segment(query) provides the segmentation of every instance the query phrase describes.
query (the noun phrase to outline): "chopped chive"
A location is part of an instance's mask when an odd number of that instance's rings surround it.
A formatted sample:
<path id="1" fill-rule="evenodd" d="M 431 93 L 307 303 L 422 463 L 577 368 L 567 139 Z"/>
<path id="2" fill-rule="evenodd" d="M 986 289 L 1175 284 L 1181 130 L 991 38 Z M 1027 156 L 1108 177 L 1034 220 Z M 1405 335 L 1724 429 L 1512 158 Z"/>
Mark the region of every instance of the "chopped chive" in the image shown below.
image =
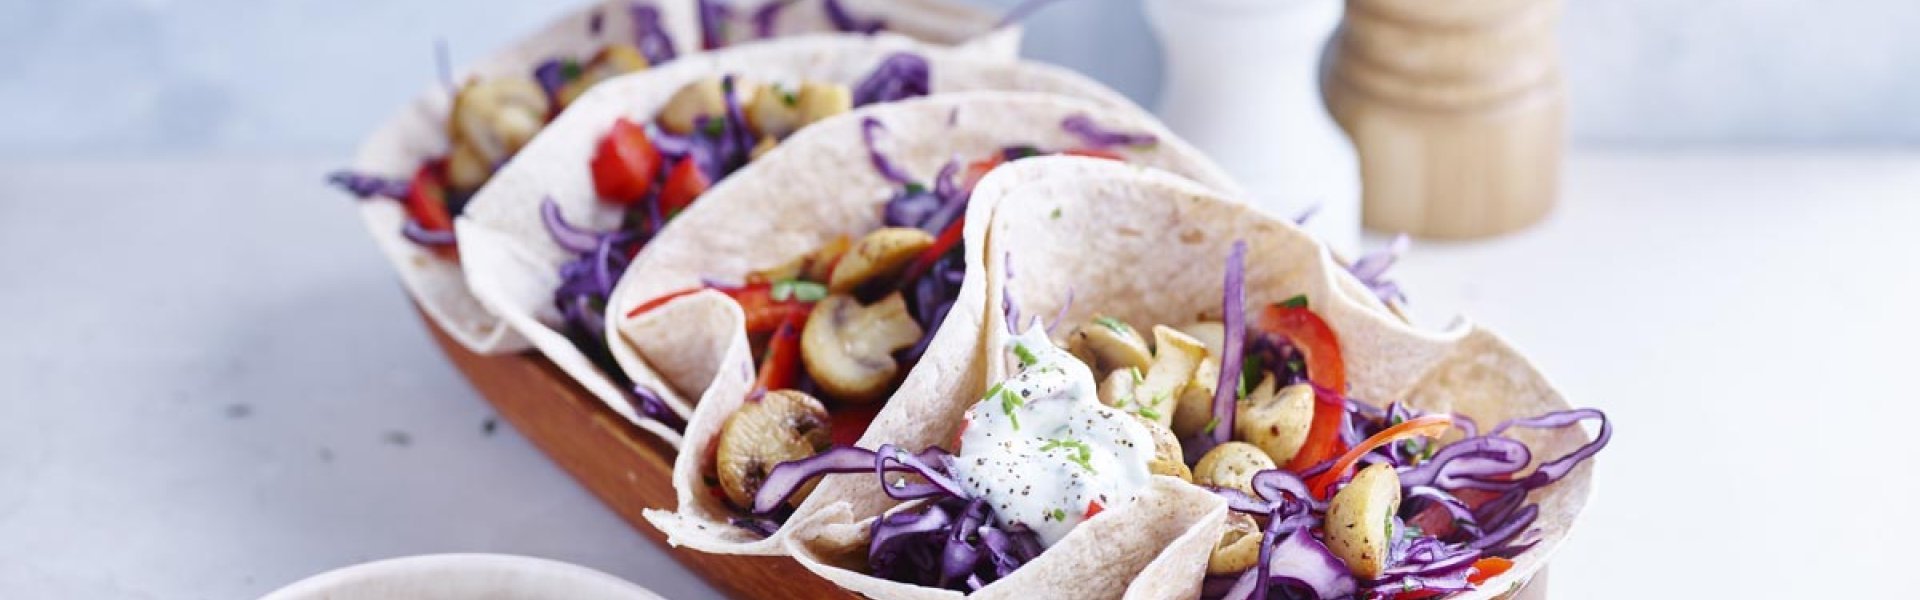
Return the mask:
<path id="1" fill-rule="evenodd" d="M 1282 306 L 1290 308 L 1308 308 L 1308 298 L 1303 294 L 1292 297 L 1280 303 Z"/>
<path id="2" fill-rule="evenodd" d="M 1202 434 L 1205 435 L 1209 435 L 1220 425 L 1220 420 L 1218 416 L 1213 416 L 1203 429 Z"/>
<path id="3" fill-rule="evenodd" d="M 1020 427 L 1017 415 L 1014 409 L 1024 406 L 1023 400 L 1011 390 L 1005 389 L 996 383 L 996 387 L 999 391 L 1001 406 L 1003 411 L 1009 418 L 1014 430 L 1018 431 Z"/>
<path id="4" fill-rule="evenodd" d="M 1013 351 L 1020 361 L 1023 368 L 1037 363 L 1037 357 L 1023 344 L 1016 343 L 1013 349 Z"/>
<path id="5" fill-rule="evenodd" d="M 1050 214 L 1050 218 L 1057 219 L 1061 217 L 1062 213 L 1062 208 L 1057 207 L 1052 210 Z"/>
<path id="6" fill-rule="evenodd" d="M 1143 406 L 1136 412 L 1142 416 L 1151 419 L 1159 419 L 1161 415 L 1158 411 L 1148 407 Z"/>
<path id="7" fill-rule="evenodd" d="M 803 302 L 817 302 L 825 298 L 828 294 L 827 286 L 819 283 L 806 281 L 791 281 L 792 297 Z"/>
<path id="8" fill-rule="evenodd" d="M 782 302 L 789 300 L 793 297 L 795 289 L 794 288 L 795 281 L 790 279 L 784 279 L 773 283 L 770 291 L 770 295 L 773 301 Z"/>

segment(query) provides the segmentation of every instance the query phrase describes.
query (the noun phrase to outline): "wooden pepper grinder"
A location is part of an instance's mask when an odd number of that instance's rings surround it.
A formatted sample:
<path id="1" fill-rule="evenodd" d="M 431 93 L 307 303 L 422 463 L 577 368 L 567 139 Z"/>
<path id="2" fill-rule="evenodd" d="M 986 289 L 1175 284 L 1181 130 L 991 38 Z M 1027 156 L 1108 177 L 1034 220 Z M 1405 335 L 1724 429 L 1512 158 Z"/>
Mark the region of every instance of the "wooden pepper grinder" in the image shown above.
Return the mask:
<path id="1" fill-rule="evenodd" d="M 1556 32 L 1560 0 L 1348 0 L 1344 26 L 1332 47 L 1325 91 L 1330 111 L 1353 140 L 1360 158 L 1363 183 L 1363 221 L 1370 228 L 1438 238 L 1477 238 L 1515 230 L 1539 220 L 1551 207 L 1556 194 L 1564 133 L 1565 89 L 1560 73 Z"/>

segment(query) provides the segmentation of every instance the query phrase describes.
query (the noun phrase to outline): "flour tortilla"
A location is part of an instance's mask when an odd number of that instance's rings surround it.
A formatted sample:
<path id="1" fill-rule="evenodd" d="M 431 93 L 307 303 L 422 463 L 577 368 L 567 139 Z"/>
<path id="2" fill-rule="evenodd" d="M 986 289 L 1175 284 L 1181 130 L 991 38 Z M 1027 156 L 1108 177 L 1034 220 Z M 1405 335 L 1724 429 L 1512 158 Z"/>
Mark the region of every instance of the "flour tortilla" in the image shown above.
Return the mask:
<path id="1" fill-rule="evenodd" d="M 888 55 L 907 50 L 929 60 L 933 95 L 970 91 L 1023 90 L 1078 98 L 1094 106 L 1149 123 L 1146 113 L 1117 93 L 1071 71 L 1040 64 L 978 59 L 953 50 L 931 47 L 902 37 L 885 34 L 872 36 L 817 36 L 768 41 L 684 58 L 662 67 L 609 80 L 587 93 L 501 169 L 473 199 L 456 223 L 469 286 L 483 304 L 567 373 L 628 420 L 676 445 L 679 435 L 637 415 L 624 393 L 555 327 L 562 321 L 551 303 L 560 265 L 573 257 L 553 241 L 539 216 L 543 198 L 552 198 L 570 222 L 590 230 L 607 231 L 617 227 L 623 210 L 596 200 L 589 165 L 595 146 L 618 117 L 649 122 L 673 94 L 696 79 L 731 74 L 753 80 L 794 83 L 805 80 L 857 83 Z M 660 368 L 675 378 L 666 381 L 645 369 L 630 369 L 625 375 L 659 394 L 674 412 L 691 417 L 691 398 L 707 390 L 706 377 L 682 375 L 686 370 Z M 804 204 L 778 212 L 735 215 L 739 223 L 806 217 L 806 212 L 829 205 Z M 782 184 L 737 184 L 736 180 L 757 169 L 756 163 L 715 184 L 707 197 L 735 188 L 786 191 Z M 706 348 L 701 355 L 690 345 L 678 348 L 691 361 L 712 366 L 725 345 Z M 809 163 L 802 173 L 818 173 L 825 169 L 851 169 L 867 164 L 863 153 L 846 164 Z M 815 178 L 833 187 L 806 192 L 834 198 L 855 191 L 836 180 Z M 858 137 L 853 146 L 831 150 L 834 156 L 853 156 Z M 707 228 L 705 235 L 726 235 L 726 228 Z M 685 213 L 667 228 L 684 228 Z"/>
<path id="2" fill-rule="evenodd" d="M 401 235 L 407 216 L 397 202 L 367 200 L 359 203 L 362 220 L 416 302 L 439 327 L 468 350 L 486 354 L 508 353 L 528 349 L 529 342 L 507 327 L 468 291 L 461 263 L 446 260 Z M 630 6 L 641 4 L 655 6 L 661 14 L 661 24 L 682 58 L 699 50 L 699 19 L 695 0 L 613 0 L 583 5 L 512 45 L 454 74 L 456 83 L 473 76 L 529 75 L 538 64 L 554 57 L 588 58 L 607 42 L 630 42 L 635 38 Z M 880 19 L 904 33 L 935 44 L 958 45 L 954 51 L 985 60 L 1012 60 L 1017 54 L 1021 31 L 1017 25 L 994 28 L 998 17 L 990 12 L 940 0 L 843 0 L 843 4 L 856 15 Z M 390 178 L 409 179 L 421 163 L 445 154 L 448 143 L 445 128 L 452 92 L 437 82 L 385 121 L 360 147 L 351 166 L 352 171 Z M 775 33 L 784 37 L 832 30 L 818 0 L 803 0 L 784 10 Z M 601 32 L 593 35 L 588 24 L 599 14 Z"/>
<path id="3" fill-rule="evenodd" d="M 883 205 L 899 188 L 874 169 L 862 139 L 863 122 L 871 118 L 887 128 L 879 141 L 892 164 L 928 185 L 945 163 L 991 157 L 1012 144 L 1059 150 L 1084 146 L 1060 125 L 1068 117 L 1085 115 L 1104 128 L 1157 135 L 1162 141 L 1147 147 L 1114 149 L 1131 161 L 1185 173 L 1226 188 L 1233 185 L 1216 166 L 1142 114 L 1058 96 L 1015 92 L 960 92 L 864 108 L 806 128 L 754 164 L 713 188 L 649 244 L 635 259 L 614 294 L 607 314 L 610 345 L 627 373 L 637 379 L 657 377 L 685 397 L 696 398 L 683 448 L 706 448 L 753 386 L 754 366 L 737 304 L 721 293 L 709 291 L 673 300 L 633 319 L 625 316 L 630 310 L 676 291 L 701 286 L 703 279 L 730 281 L 808 253 L 840 234 L 855 237 L 880 227 Z M 934 420 L 924 409 L 973 400 L 984 387 L 979 359 L 985 284 L 977 269 L 967 275 L 956 303 L 926 351 L 866 433 L 860 445 L 871 448 L 886 442 L 919 449 L 948 442 L 959 420 Z M 675 512 L 649 511 L 648 518 L 676 543 L 715 553 L 779 553 L 786 529 L 763 541 L 725 523 L 737 513 L 710 492 L 702 474 L 709 472 L 705 452 L 682 452 L 675 462 L 674 482 L 679 502 Z M 841 500 L 853 514 L 872 515 L 890 505 L 872 476 L 849 475 L 829 477 L 798 510 L 790 523 Z M 980 230 L 991 206 L 969 204 L 968 264 L 982 264 Z M 690 315 L 725 317 L 693 320 Z"/>
<path id="4" fill-rule="evenodd" d="M 1226 258 L 1235 239 L 1247 241 L 1246 285 L 1249 313 L 1301 293 L 1338 334 L 1354 398 L 1377 405 L 1399 400 L 1422 410 L 1461 412 L 1487 428 L 1504 420 L 1569 409 L 1567 401 L 1532 364 L 1494 333 L 1465 321 L 1439 333 L 1416 330 L 1383 310 L 1369 295 L 1355 293 L 1342 280 L 1351 278 L 1323 247 L 1289 222 L 1270 218 L 1195 183 L 1166 173 L 1104 161 L 1052 156 L 1018 162 L 994 171 L 977 187 L 973 202 L 995 207 L 987 238 L 986 347 L 995 349 L 1011 335 L 1000 299 L 1010 299 L 1022 315 L 1065 315 L 1057 330 L 1059 336 L 1101 313 L 1140 327 L 1219 318 Z M 1557 483 L 1530 496 L 1542 509 L 1535 525 L 1541 542 L 1516 558 L 1515 567 L 1460 598 L 1494 598 L 1534 575 L 1564 540 L 1591 492 L 1591 460 Z M 1536 461 L 1564 455 L 1590 440 L 1581 428 L 1515 432 L 1533 450 Z M 1010 369 L 1001 356 L 986 358 L 988 380 L 1002 379 Z M 968 402 L 953 402 L 933 418 L 958 418 Z"/>

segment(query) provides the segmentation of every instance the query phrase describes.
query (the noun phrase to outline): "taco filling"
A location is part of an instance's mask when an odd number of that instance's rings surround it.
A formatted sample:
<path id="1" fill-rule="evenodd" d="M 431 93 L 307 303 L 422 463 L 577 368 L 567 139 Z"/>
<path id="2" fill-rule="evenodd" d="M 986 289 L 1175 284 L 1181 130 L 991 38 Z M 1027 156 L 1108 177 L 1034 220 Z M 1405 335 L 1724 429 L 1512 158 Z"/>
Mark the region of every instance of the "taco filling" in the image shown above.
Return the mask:
<path id="1" fill-rule="evenodd" d="M 1611 426 L 1600 410 L 1576 409 L 1500 423 L 1484 431 L 1465 416 L 1417 411 L 1397 402 L 1382 409 L 1348 398 L 1339 335 L 1301 297 L 1258 309 L 1249 323 L 1244 291 L 1244 243 L 1236 243 L 1227 265 L 1221 320 L 1152 326 L 1151 337 L 1121 320 L 1095 316 L 1056 345 L 1038 319 L 1008 342 L 1003 358 L 1019 368 L 968 410 L 953 452 L 935 447 L 916 454 L 886 445 L 875 451 L 842 447 L 773 467 L 754 497 L 753 511 L 769 515 L 823 474 L 875 472 L 889 497 L 923 501 L 877 518 L 869 529 L 868 570 L 876 576 L 919 585 L 971 591 L 1004 577 L 1086 521 L 1131 501 L 1153 474 L 1178 478 L 1224 496 L 1231 511 L 1223 535 L 1208 558 L 1202 590 L 1205 598 L 1422 599 L 1469 590 L 1502 573 L 1537 541 L 1532 526 L 1540 510 L 1527 495 L 1558 481 L 1608 444 Z M 1516 430 L 1571 427 L 1588 420 L 1599 421 L 1598 437 L 1566 455 L 1534 463 L 1528 445 L 1509 435 Z M 1007 324 L 1013 334 L 1020 318 L 1009 300 Z"/>
<path id="2" fill-rule="evenodd" d="M 661 13 L 653 6 L 633 2 L 627 11 L 635 32 L 632 42 L 609 41 L 584 61 L 573 57 L 550 57 L 525 75 L 507 74 L 470 78 L 452 92 L 451 108 L 443 129 L 449 144 L 445 154 L 428 160 L 418 167 L 410 180 L 395 180 L 345 170 L 331 174 L 328 181 L 361 199 L 384 198 L 400 201 L 408 216 L 402 232 L 415 244 L 449 250 L 454 244 L 453 219 L 459 216 L 468 199 L 502 166 L 568 105 L 602 81 L 662 64 L 675 59 L 675 44 L 661 24 Z M 597 12 L 588 22 L 589 36 L 600 37 L 605 14 Z M 441 251 L 442 258 L 456 259 L 454 252 Z"/>

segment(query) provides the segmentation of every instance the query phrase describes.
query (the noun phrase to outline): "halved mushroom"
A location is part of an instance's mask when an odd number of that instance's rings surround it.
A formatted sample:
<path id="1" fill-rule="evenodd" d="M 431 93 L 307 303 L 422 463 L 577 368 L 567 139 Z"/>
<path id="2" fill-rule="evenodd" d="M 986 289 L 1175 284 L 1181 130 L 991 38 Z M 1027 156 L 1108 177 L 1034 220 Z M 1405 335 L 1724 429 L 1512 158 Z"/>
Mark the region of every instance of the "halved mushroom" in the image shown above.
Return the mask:
<path id="1" fill-rule="evenodd" d="M 564 84 L 556 91 L 556 98 L 561 110 L 569 105 L 593 86 L 608 79 L 621 75 L 648 69 L 649 63 L 636 47 L 629 43 L 608 43 L 585 64 L 580 66 L 580 74 Z"/>
<path id="2" fill-rule="evenodd" d="M 719 77 L 706 77 L 688 84 L 673 95 L 659 113 L 658 122 L 663 129 L 676 135 L 687 135 L 693 132 L 698 118 L 704 116 L 719 118 L 726 112 L 725 93 Z"/>
<path id="3" fill-rule="evenodd" d="M 493 166 L 509 158 L 535 136 L 544 125 L 549 112 L 548 100 L 543 89 L 532 78 L 515 76 L 497 76 L 471 79 L 456 93 L 448 119 L 448 131 L 453 153 L 466 152 L 470 155 L 463 158 L 462 176 L 458 182 L 450 181 L 458 192 L 470 192 L 484 182 L 484 176 L 477 181 L 470 181 L 475 166 L 483 166 L 489 176 Z"/>
<path id="4" fill-rule="evenodd" d="M 819 121 L 852 110 L 852 90 L 846 85 L 808 81 L 802 83 L 795 95 L 801 126 L 810 125 Z"/>
<path id="5" fill-rule="evenodd" d="M 1222 356 L 1225 334 L 1223 323 L 1216 321 L 1197 321 L 1178 327 L 1179 330 L 1200 341 L 1207 347 L 1210 356 Z"/>
<path id="6" fill-rule="evenodd" d="M 802 124 L 797 93 L 785 90 L 774 84 L 765 84 L 756 89 L 751 102 L 743 105 L 743 113 L 749 127 L 757 134 L 768 138 L 777 139 L 784 138 L 799 128 Z"/>
<path id="7" fill-rule="evenodd" d="M 820 402 L 804 393 L 792 390 L 776 390 L 765 393 L 761 398 L 741 405 L 723 424 L 717 444 L 714 467 L 717 478 L 726 497 L 737 507 L 751 507 L 755 496 L 773 467 L 780 463 L 805 458 L 826 450 L 831 444 L 829 416 Z M 810 487 L 796 494 L 788 501 L 796 506 L 811 491 Z"/>
<path id="8" fill-rule="evenodd" d="M 863 306 L 852 297 L 842 294 L 830 295 L 815 305 L 803 330 L 801 344 L 801 356 L 808 373 L 828 396 L 840 402 L 865 403 L 881 399 L 895 379 L 899 367 L 891 354 L 917 342 L 924 332 L 909 314 L 903 297 L 896 291 L 875 304 Z"/>
<path id="9" fill-rule="evenodd" d="M 1068 344 L 1069 351 L 1096 372 L 1110 372 L 1116 370 L 1137 369 L 1144 373 L 1153 363 L 1153 355 L 1146 342 L 1135 329 L 1123 321 L 1112 317 L 1096 316 L 1093 320 L 1078 327 L 1069 335 Z"/>
<path id="10" fill-rule="evenodd" d="M 1156 352 L 1153 363 L 1147 371 L 1144 380 L 1135 387 L 1133 404 L 1128 409 L 1153 419 L 1164 426 L 1171 426 L 1175 409 L 1200 362 L 1207 358 L 1206 350 L 1199 341 L 1170 327 L 1156 325 L 1154 329 Z"/>
<path id="11" fill-rule="evenodd" d="M 1260 448 L 1277 464 L 1284 464 L 1291 460 L 1304 445 L 1311 427 L 1315 398 L 1311 386 L 1307 384 L 1295 384 L 1275 391 L 1276 380 L 1269 374 L 1237 407 L 1234 438 L 1251 443 Z"/>
<path id="12" fill-rule="evenodd" d="M 831 239 L 814 251 L 794 258 L 779 265 L 751 272 L 749 277 L 772 282 L 787 280 L 802 280 L 821 283 L 826 281 L 833 266 L 846 251 L 850 243 L 849 236 L 840 235 Z"/>
<path id="13" fill-rule="evenodd" d="M 933 236 L 918 228 L 888 227 L 870 232 L 852 245 L 832 271 L 828 286 L 834 293 L 847 293 L 869 281 L 898 274 L 935 242 Z"/>
<path id="14" fill-rule="evenodd" d="M 1191 437 L 1202 432 L 1214 420 L 1213 401 L 1220 377 L 1218 363 L 1211 355 L 1199 361 L 1179 397 L 1172 418 L 1172 430 L 1182 437 Z"/>
<path id="15" fill-rule="evenodd" d="M 1148 465 L 1151 473 L 1157 475 L 1166 475 L 1192 482 L 1192 472 L 1184 463 L 1182 447 L 1178 438 L 1169 430 L 1157 423 L 1138 415 L 1134 415 L 1149 431 L 1153 437 L 1155 453 Z"/>
<path id="16" fill-rule="evenodd" d="M 447 171 L 448 183 L 452 190 L 462 194 L 470 193 L 483 186 L 492 174 L 493 166 L 478 150 L 468 143 L 457 141 L 451 144 L 447 160 Z"/>
<path id="17" fill-rule="evenodd" d="M 1347 564 L 1354 575 L 1364 580 L 1377 578 L 1385 567 L 1390 536 L 1391 518 L 1397 513 L 1401 499 L 1401 487 L 1396 471 L 1387 463 L 1376 463 L 1359 472 L 1330 501 L 1324 526 L 1329 550 Z"/>
<path id="18" fill-rule="evenodd" d="M 1233 489 L 1258 497 L 1251 484 L 1252 477 L 1258 472 L 1277 468 L 1275 463 L 1258 448 L 1245 442 L 1233 441 L 1217 446 L 1203 455 L 1193 469 L 1194 483 L 1199 485 Z"/>
<path id="19" fill-rule="evenodd" d="M 1102 404 L 1109 406 L 1124 408 L 1129 405 L 1133 395 L 1135 386 L 1143 380 L 1144 374 L 1138 369 L 1129 368 L 1114 370 L 1098 384 L 1097 395 Z"/>
<path id="20" fill-rule="evenodd" d="M 1257 565 L 1263 533 L 1255 520 L 1247 514 L 1230 511 L 1221 538 L 1209 556 L 1207 571 L 1208 575 L 1233 575 L 1241 573 Z"/>

